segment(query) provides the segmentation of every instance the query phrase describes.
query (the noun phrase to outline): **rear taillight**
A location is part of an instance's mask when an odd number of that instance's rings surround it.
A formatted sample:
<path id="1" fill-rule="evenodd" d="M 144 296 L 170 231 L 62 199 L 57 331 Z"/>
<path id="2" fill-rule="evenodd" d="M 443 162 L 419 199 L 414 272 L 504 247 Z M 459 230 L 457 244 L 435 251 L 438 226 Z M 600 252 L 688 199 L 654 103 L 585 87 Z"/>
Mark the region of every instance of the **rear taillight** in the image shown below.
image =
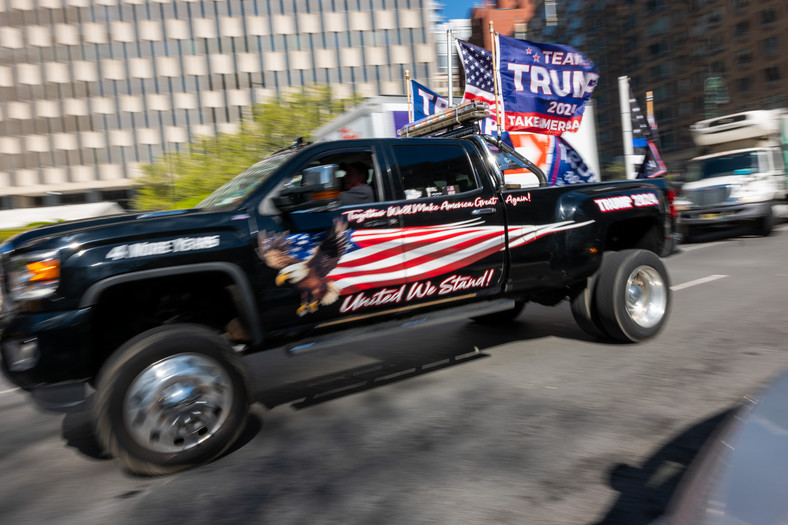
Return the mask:
<path id="1" fill-rule="evenodd" d="M 678 217 L 678 214 L 674 203 L 676 198 L 676 191 L 673 189 L 668 189 L 666 193 L 668 201 L 669 210 L 670 216 L 674 219 Z"/>

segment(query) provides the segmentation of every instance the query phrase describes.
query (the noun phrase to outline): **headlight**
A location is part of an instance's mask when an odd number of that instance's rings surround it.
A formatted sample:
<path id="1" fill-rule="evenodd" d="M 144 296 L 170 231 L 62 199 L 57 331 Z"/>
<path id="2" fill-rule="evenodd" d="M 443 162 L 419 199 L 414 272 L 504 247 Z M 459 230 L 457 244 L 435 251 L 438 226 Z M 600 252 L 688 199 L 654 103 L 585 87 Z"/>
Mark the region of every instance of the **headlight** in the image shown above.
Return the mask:
<path id="1" fill-rule="evenodd" d="M 10 296 L 12 300 L 24 300 L 39 299 L 54 293 L 59 283 L 60 271 L 60 259 L 56 250 L 42 252 L 35 252 L 12 258 L 8 266 L 8 277 Z"/>
<path id="2" fill-rule="evenodd" d="M 677 196 L 673 202 L 674 208 L 678 211 L 684 211 L 688 210 L 692 207 L 692 203 L 687 199 L 682 196 Z"/>
<path id="3" fill-rule="evenodd" d="M 743 203 L 758 202 L 771 199 L 773 195 L 773 190 L 766 184 L 755 178 L 749 178 L 742 184 L 738 186 L 734 186 L 731 191 L 730 198 L 735 201 Z"/>

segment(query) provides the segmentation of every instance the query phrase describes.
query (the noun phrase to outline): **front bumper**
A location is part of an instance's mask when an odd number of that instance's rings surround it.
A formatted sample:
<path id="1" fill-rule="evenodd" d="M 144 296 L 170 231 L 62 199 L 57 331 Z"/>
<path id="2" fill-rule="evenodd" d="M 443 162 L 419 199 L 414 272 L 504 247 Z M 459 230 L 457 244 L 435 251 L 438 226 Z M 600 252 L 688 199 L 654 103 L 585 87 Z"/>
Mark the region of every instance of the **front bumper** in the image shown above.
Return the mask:
<path id="1" fill-rule="evenodd" d="M 29 390 L 39 386 L 84 379 L 91 375 L 92 361 L 89 351 L 89 323 L 92 313 L 91 308 L 70 311 L 33 314 L 18 314 L 7 320 L 0 337 L 0 363 L 3 372 L 10 381 L 21 388 Z"/>
<path id="2" fill-rule="evenodd" d="M 752 221 L 760 219 L 767 216 L 771 213 L 772 202 L 768 201 L 766 202 L 761 202 L 699 208 L 680 211 L 680 225 L 683 227 L 718 227 L 748 221 Z"/>

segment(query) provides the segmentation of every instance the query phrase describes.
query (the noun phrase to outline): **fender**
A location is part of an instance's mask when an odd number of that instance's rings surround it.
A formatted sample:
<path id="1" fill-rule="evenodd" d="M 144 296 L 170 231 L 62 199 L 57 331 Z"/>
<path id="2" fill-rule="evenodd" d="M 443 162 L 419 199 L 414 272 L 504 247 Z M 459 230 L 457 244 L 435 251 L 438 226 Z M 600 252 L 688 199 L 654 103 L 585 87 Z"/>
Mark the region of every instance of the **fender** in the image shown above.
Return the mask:
<path id="1" fill-rule="evenodd" d="M 187 265 L 183 265 L 139 271 L 110 277 L 97 282 L 90 286 L 80 299 L 79 308 L 86 308 L 96 305 L 101 294 L 107 289 L 116 285 L 155 278 L 192 273 L 221 272 L 229 275 L 233 282 L 238 286 L 242 303 L 243 314 L 247 317 L 247 324 L 252 333 L 253 344 L 257 345 L 263 342 L 264 337 L 259 327 L 257 310 L 251 286 L 244 272 L 236 264 L 225 262 L 208 262 Z"/>

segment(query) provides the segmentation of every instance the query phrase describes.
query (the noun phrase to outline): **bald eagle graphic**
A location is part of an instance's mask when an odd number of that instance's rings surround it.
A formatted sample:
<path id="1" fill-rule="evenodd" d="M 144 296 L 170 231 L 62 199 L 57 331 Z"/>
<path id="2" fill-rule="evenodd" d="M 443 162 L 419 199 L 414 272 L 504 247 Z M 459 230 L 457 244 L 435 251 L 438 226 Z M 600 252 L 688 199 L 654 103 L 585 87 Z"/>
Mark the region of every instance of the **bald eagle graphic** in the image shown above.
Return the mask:
<path id="1" fill-rule="evenodd" d="M 259 245 L 258 254 L 267 266 L 280 271 L 275 280 L 277 287 L 289 283 L 301 292 L 301 303 L 296 312 L 300 316 L 317 311 L 319 305 L 330 305 L 338 299 L 341 290 L 335 281 L 325 278 L 335 267 L 347 248 L 348 243 L 347 224 L 343 219 L 335 219 L 331 228 L 310 257 L 304 260 L 292 255 L 294 251 L 286 234 L 281 234 L 268 238 L 263 231 L 258 236 Z"/>

